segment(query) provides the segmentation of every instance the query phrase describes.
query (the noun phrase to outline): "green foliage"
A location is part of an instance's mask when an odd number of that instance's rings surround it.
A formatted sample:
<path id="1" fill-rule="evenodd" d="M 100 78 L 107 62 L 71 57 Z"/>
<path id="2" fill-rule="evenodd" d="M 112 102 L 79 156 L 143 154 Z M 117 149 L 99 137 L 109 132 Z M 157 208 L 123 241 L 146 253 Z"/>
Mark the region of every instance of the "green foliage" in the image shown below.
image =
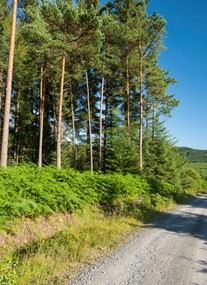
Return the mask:
<path id="1" fill-rule="evenodd" d="M 159 193 L 159 195 L 166 197 L 173 197 L 173 193 L 174 194 L 176 193 L 175 188 L 175 186 L 167 182 L 162 180 L 158 180 L 152 177 L 149 177 L 147 180 L 150 185 L 150 191 L 152 194 L 155 193 Z"/>
<path id="2" fill-rule="evenodd" d="M 13 285 L 17 284 L 16 279 L 17 281 L 16 268 L 16 264 L 13 260 L 12 258 L 6 258 L 6 259 L 0 262 L 0 285 Z"/>
<path id="3" fill-rule="evenodd" d="M 137 145 L 138 139 L 134 131 L 131 130 L 130 134 L 127 129 L 122 126 L 111 128 L 108 131 L 108 142 L 106 148 L 106 162 L 105 171 L 110 173 L 117 172 L 125 174 L 128 173 L 132 173 L 139 174 L 138 159 L 138 152 Z"/>
<path id="4" fill-rule="evenodd" d="M 70 169 L 66 169 L 58 170 L 52 167 L 45 167 L 41 169 L 35 166 L 21 165 L 23 166 L 9 167 L 6 169 L 0 169 L 0 218 L 1 222 L 11 218 L 24 216 L 33 217 L 40 215 L 49 215 L 55 212 L 72 212 L 76 209 L 81 209 L 87 204 L 98 204 L 104 207 L 108 211 L 113 211 L 120 207 L 125 209 L 127 204 L 132 202 L 139 198 L 147 197 L 158 194 L 163 197 L 168 198 L 175 198 L 179 189 L 177 185 L 163 179 L 159 180 L 154 177 L 147 178 L 137 175 L 130 174 L 124 175 L 118 173 L 110 174 L 92 174 L 89 172 L 80 173 Z M 200 174 L 193 170 L 185 169 L 182 173 L 181 186 L 185 191 L 192 190 L 199 190 L 203 180 Z"/>
<path id="5" fill-rule="evenodd" d="M 46 167 L 40 169 L 35 166 L 22 165 L 17 167 L 10 167 L 0 170 L 0 200 L 1 220 L 19 216 L 29 216 L 33 217 L 41 214 L 48 215 L 58 211 L 65 212 L 71 212 L 78 208 L 82 208 L 88 203 L 93 203 L 98 202 L 105 205 L 112 205 L 114 201 L 121 198 L 130 199 L 143 194 L 148 188 L 146 181 L 139 176 L 115 174 L 111 175 L 97 174 L 92 175 L 90 172 L 79 173 L 69 169 L 57 170 L 56 168 Z"/>
<path id="6" fill-rule="evenodd" d="M 48 167 L 39 170 L 36 166 L 21 166 L 17 167 L 10 167 L 7 169 L 0 169 L 0 201 L 1 219 L 11 218 L 12 217 L 25 215 L 26 216 L 36 216 L 41 214 L 46 215 L 50 214 L 56 211 L 67 212 L 73 211 L 77 208 L 82 208 L 88 201 L 93 202 L 96 198 L 96 194 L 94 191 L 81 175 L 73 171 L 68 170 L 58 171 L 54 168 Z"/>
<path id="7" fill-rule="evenodd" d="M 182 188 L 185 192 L 185 190 L 189 191 L 193 194 L 194 194 L 196 190 L 200 190 L 202 185 L 202 177 L 200 173 L 194 169 L 190 168 L 184 168 L 181 175 L 182 175 Z"/>
<path id="8" fill-rule="evenodd" d="M 148 136 L 144 144 L 144 174 L 147 176 L 154 177 L 158 180 L 162 181 L 166 181 L 176 187 L 180 187 L 181 179 L 180 175 L 185 162 L 181 155 L 178 153 L 178 148 L 174 146 L 174 142 L 173 142 L 163 124 L 158 124 L 155 129 L 154 133 L 146 134 Z"/>
<path id="9" fill-rule="evenodd" d="M 92 207 L 86 207 L 85 209 L 76 214 L 76 220 L 70 220 L 64 229 L 49 237 L 41 238 L 30 243 L 22 246 L 17 249 L 13 250 L 12 254 L 13 258 L 18 260 L 16 271 L 17 275 L 17 285 L 32 284 L 36 285 L 49 284 L 66 284 L 68 277 L 72 277 L 74 273 L 74 269 L 80 269 L 80 265 L 82 266 L 90 264 L 98 257 L 109 252 L 128 237 L 129 233 L 132 233 L 134 229 L 131 224 L 137 225 L 136 221 L 132 218 L 110 217 L 104 216 L 102 211 L 100 209 Z"/>
<path id="10" fill-rule="evenodd" d="M 21 1 L 19 7 L 14 64 L 11 110 L 10 139 L 9 157 L 11 163 L 36 163 L 38 159 L 38 144 L 40 129 L 40 79 L 43 78 L 44 112 L 43 149 L 43 164 L 48 165 L 54 164 L 56 139 L 56 130 L 58 123 L 58 106 L 60 90 L 61 64 L 61 58 L 64 54 L 66 59 L 62 116 L 63 120 L 63 129 L 70 131 L 62 133 L 65 143 L 62 154 L 64 167 L 71 166 L 81 171 L 88 170 L 88 150 L 89 134 L 87 114 L 86 87 L 85 73 L 87 69 L 89 80 L 92 137 L 93 139 L 94 170 L 100 170 L 108 173 L 119 172 L 124 174 L 129 173 L 139 173 L 138 137 L 140 121 L 140 112 L 139 90 L 140 79 L 139 68 L 141 59 L 137 47 L 141 45 L 143 72 L 143 129 L 153 129 L 152 125 L 157 123 L 160 115 L 169 115 L 173 107 L 177 106 L 178 102 L 173 95 L 167 95 L 168 85 L 176 82 L 157 63 L 160 50 L 164 49 L 163 44 L 166 22 L 162 16 L 157 13 L 148 16 L 147 9 L 148 1 L 110 1 L 102 8 L 99 1 L 48 1 L 30 0 Z M 11 15 L 6 4 L 1 0 L 2 4 L 0 32 L 0 97 L 6 84 L 6 70 L 9 41 Z M 99 144 L 100 116 L 102 116 L 102 162 L 100 165 L 99 150 Z M 100 102 L 100 94 L 103 86 L 103 106 Z M 75 147 L 71 148 L 70 142 L 74 136 Z M 0 111 L 3 115 L 3 105 Z M 158 159 L 158 153 L 153 159 Z"/>
<path id="11" fill-rule="evenodd" d="M 88 263 L 88 250 L 100 248 L 113 248 L 117 241 L 117 232 L 121 238 L 125 224 L 120 227 L 116 224 L 117 218 L 134 219 L 141 221 L 154 217 L 157 213 L 173 205 L 174 201 L 179 201 L 195 193 L 201 186 L 203 180 L 200 174 L 194 170 L 184 168 L 182 174 L 181 189 L 171 183 L 159 179 L 132 174 L 124 175 L 120 173 L 106 174 L 86 172 L 80 173 L 70 169 L 58 170 L 52 167 L 37 168 L 33 165 L 23 165 L 0 169 L 0 214 L 1 228 L 7 229 L 5 221 L 24 216 L 34 218 L 39 215 L 48 215 L 59 212 L 71 212 L 76 210 L 79 220 L 75 222 L 75 230 L 71 224 L 65 229 L 49 237 L 41 238 L 23 246 L 14 251 L 12 256 L 6 255 L 0 264 L 0 285 L 14 284 L 43 284 L 47 281 L 53 284 L 58 272 L 68 271 L 68 267 L 64 267 L 84 260 Z M 91 222 L 86 226 L 86 219 Z M 22 283 L 17 280 L 21 276 Z M 89 208 L 95 209 L 88 213 Z M 101 213 L 101 217 L 96 216 Z"/>

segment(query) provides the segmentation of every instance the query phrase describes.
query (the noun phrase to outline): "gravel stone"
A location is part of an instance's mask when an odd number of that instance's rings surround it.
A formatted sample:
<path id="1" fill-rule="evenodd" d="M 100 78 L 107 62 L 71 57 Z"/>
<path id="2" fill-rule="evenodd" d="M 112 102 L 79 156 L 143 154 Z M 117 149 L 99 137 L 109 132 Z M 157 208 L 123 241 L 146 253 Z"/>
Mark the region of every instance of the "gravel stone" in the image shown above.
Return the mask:
<path id="1" fill-rule="evenodd" d="M 65 285 L 135 285 L 139 284 L 146 285 L 207 285 L 207 217 L 207 196 L 202 196 L 194 199 L 184 205 L 180 206 L 175 210 L 164 214 L 154 224 L 143 230 L 141 235 L 137 234 L 130 238 L 126 243 L 104 258 L 98 261 L 95 265 L 87 267 L 84 271 L 80 273 L 72 280 Z"/>

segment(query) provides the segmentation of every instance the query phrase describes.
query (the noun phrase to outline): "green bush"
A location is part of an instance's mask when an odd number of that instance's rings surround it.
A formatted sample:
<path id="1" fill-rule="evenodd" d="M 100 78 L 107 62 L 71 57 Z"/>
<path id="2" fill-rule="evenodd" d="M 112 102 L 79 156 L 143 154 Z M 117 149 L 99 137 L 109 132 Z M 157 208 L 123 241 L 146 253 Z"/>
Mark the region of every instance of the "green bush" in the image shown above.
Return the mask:
<path id="1" fill-rule="evenodd" d="M 54 168 L 48 167 L 40 169 L 35 166 L 19 166 L 17 167 L 9 167 L 6 169 L 0 169 L 0 206 L 1 218 L 4 219 L 7 217 L 22 216 L 22 215 L 29 216 L 36 216 L 41 214 L 46 215 L 50 214 L 56 211 L 66 212 L 70 212 L 77 208 L 82 208 L 85 204 L 96 200 L 96 192 L 89 186 L 89 182 L 85 181 L 81 174 L 70 170 L 58 170 Z"/>
<path id="2" fill-rule="evenodd" d="M 197 170 L 190 168 L 187 168 L 183 169 L 181 176 L 182 189 L 191 193 L 195 193 L 202 188 L 203 178 L 202 180 L 201 174 Z"/>
<path id="3" fill-rule="evenodd" d="M 158 206 L 156 201 L 160 200 L 158 204 L 163 202 L 166 198 L 177 200 L 178 194 L 182 196 L 183 191 L 179 190 L 173 185 L 165 181 L 151 177 L 145 178 L 142 176 L 130 174 L 123 175 L 119 173 L 109 174 L 100 174 L 96 173 L 92 174 L 89 172 L 80 173 L 70 169 L 64 169 L 58 170 L 53 167 L 47 167 L 39 168 L 33 165 L 22 165 L 18 166 L 5 168 L 0 168 L 0 221 L 2 222 L 13 217 L 19 217 L 23 216 L 34 217 L 40 215 L 49 215 L 55 212 L 71 212 L 77 209 L 81 209 L 87 204 L 95 203 L 101 205 L 108 211 L 120 210 L 125 212 L 128 211 L 129 205 L 137 205 L 137 200 L 148 201 L 153 206 Z M 199 188 L 202 183 L 201 176 L 194 170 L 186 169 L 182 176 L 182 186 L 185 191 Z M 161 202 L 160 197 L 164 197 Z"/>
<path id="4" fill-rule="evenodd" d="M 157 178 L 149 177 L 148 176 L 147 180 L 150 186 L 150 193 L 156 193 L 160 194 L 160 195 L 165 197 L 169 197 L 169 198 L 174 196 L 176 192 L 176 190 L 175 186 L 165 181 L 156 179 Z"/>

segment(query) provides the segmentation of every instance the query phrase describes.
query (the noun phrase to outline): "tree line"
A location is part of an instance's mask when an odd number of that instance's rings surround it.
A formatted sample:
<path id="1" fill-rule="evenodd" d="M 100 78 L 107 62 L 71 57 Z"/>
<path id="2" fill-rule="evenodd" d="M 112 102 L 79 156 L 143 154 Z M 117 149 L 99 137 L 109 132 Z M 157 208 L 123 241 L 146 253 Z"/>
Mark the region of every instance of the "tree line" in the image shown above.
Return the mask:
<path id="1" fill-rule="evenodd" d="M 158 176 L 168 175 L 169 181 L 181 161 L 167 132 L 160 119 L 162 115 L 170 116 L 171 110 L 179 104 L 173 94 L 168 94 L 168 86 L 177 82 L 159 64 L 158 60 L 161 52 L 166 48 L 163 43 L 166 33 L 166 20 L 155 11 L 151 16 L 147 12 L 148 1 L 128 0 L 111 0 L 102 5 L 98 0 L 46 0 L 8 1 L 0 0 L 0 124 L 1 166 L 22 163 L 35 163 L 39 166 L 54 164 L 58 167 L 71 167 L 81 171 L 88 170 L 92 171 L 152 174 Z"/>

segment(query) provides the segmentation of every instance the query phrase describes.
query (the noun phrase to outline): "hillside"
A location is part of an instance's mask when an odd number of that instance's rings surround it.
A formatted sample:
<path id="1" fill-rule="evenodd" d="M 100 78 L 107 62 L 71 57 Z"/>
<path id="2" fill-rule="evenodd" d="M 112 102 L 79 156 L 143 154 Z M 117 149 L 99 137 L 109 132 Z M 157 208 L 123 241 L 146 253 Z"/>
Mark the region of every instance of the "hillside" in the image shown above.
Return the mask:
<path id="1" fill-rule="evenodd" d="M 181 152 L 187 160 L 189 162 L 207 162 L 207 150 L 194 149 L 186 147 L 180 147 L 179 150 L 180 154 Z"/>

